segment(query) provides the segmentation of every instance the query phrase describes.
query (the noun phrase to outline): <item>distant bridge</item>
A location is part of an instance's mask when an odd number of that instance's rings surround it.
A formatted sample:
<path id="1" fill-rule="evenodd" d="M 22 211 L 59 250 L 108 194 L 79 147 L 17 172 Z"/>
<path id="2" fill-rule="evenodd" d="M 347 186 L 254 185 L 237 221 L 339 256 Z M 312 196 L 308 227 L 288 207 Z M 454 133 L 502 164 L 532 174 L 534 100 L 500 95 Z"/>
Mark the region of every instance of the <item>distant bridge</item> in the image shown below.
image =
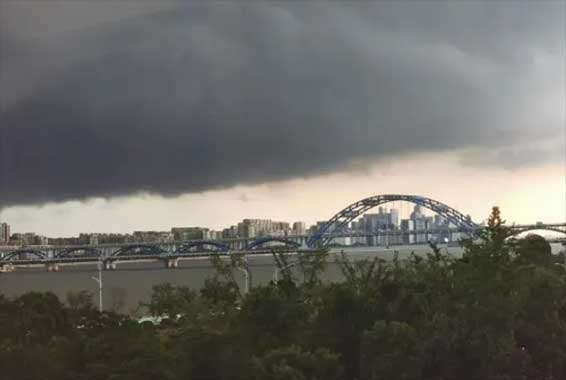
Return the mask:
<path id="1" fill-rule="evenodd" d="M 317 232 L 309 238 L 307 245 L 311 247 L 319 247 L 327 245 L 333 238 L 332 233 L 337 232 L 341 232 L 354 220 L 369 210 L 378 206 L 388 203 L 398 201 L 406 201 L 426 208 L 442 216 L 458 229 L 473 236 L 480 227 L 469 218 L 456 210 L 442 203 L 429 198 L 415 195 L 388 194 L 369 197 L 356 202 L 348 206 L 339 212 L 319 228 Z"/>
<path id="2" fill-rule="evenodd" d="M 330 246 L 339 241 L 349 242 L 358 245 L 374 245 L 376 238 L 407 236 L 418 237 L 418 243 L 424 244 L 438 236 L 448 236 L 448 240 L 452 241 L 452 236 L 476 238 L 484 227 L 475 223 L 468 217 L 456 210 L 442 203 L 429 198 L 415 195 L 388 194 L 375 196 L 363 199 L 348 206 L 336 214 L 325 223 L 312 235 L 276 236 L 264 236 L 252 239 L 200 240 L 168 242 L 111 244 L 77 246 L 0 247 L 0 268 L 22 265 L 45 264 L 48 270 L 58 270 L 58 264 L 88 262 L 103 262 L 106 269 L 115 269 L 115 262 L 148 259 L 164 261 L 167 267 L 173 268 L 177 266 L 177 261 L 183 258 L 240 253 L 245 254 L 259 254 L 271 252 L 274 247 L 287 252 L 306 252 Z M 352 232 L 348 228 L 350 223 L 372 208 L 395 201 L 404 201 L 419 205 L 436 213 L 446 219 L 449 223 L 445 228 L 441 227 L 423 230 L 378 230 L 371 233 Z M 530 225 L 514 225 L 509 227 L 515 235 L 535 230 L 542 230 L 564 234 L 565 238 L 555 240 L 566 243 L 566 223 L 554 224 L 537 223 Z M 395 244 L 395 238 L 391 244 Z"/>

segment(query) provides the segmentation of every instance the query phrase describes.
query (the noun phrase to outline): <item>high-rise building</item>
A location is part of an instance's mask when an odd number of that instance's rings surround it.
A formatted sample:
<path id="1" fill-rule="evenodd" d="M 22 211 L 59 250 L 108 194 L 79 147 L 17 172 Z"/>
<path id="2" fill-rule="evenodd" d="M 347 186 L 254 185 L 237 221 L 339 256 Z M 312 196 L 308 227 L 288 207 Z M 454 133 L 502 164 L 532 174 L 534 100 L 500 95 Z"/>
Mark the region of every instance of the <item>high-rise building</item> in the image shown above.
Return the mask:
<path id="1" fill-rule="evenodd" d="M 356 240 L 357 243 L 371 245 L 383 245 L 400 244 L 401 240 L 398 236 L 389 234 L 386 232 L 391 231 L 398 230 L 400 221 L 399 210 L 395 208 L 387 209 L 386 207 L 380 206 L 377 213 L 364 214 L 359 220 L 351 222 L 350 231 L 368 235 L 376 235 L 374 236 L 369 236 Z"/>
<path id="2" fill-rule="evenodd" d="M 317 221 L 316 224 L 309 227 L 308 232 L 311 236 L 319 232 L 322 227 L 327 224 L 327 221 Z M 334 225 L 330 225 L 326 231 L 323 232 L 326 234 L 336 232 L 336 226 Z"/>
<path id="3" fill-rule="evenodd" d="M 402 236 L 402 239 L 404 244 L 413 244 L 417 241 L 416 240 L 415 234 L 411 234 L 407 233 L 409 231 L 414 231 L 415 229 L 415 221 L 410 219 L 402 219 L 400 227 L 403 232 L 405 232 Z"/>
<path id="4" fill-rule="evenodd" d="M 10 237 L 10 225 L 6 223 L 0 223 L 0 245 L 6 245 L 9 243 Z"/>
<path id="5" fill-rule="evenodd" d="M 295 235 L 305 235 L 306 233 L 306 224 L 303 222 L 294 222 L 293 225 L 292 229 L 292 233 Z"/>
<path id="6" fill-rule="evenodd" d="M 288 234 L 290 230 L 289 223 L 274 221 L 267 219 L 245 219 L 237 225 L 238 237 L 243 238 L 251 238 L 268 235 L 281 236 Z"/>
<path id="7" fill-rule="evenodd" d="M 14 233 L 11 238 L 10 244 L 15 245 L 28 246 L 43 245 L 48 245 L 49 241 L 47 237 L 36 234 L 32 232 L 26 233 Z"/>
<path id="8" fill-rule="evenodd" d="M 377 214 L 364 214 L 357 224 L 358 229 L 366 233 L 374 233 L 380 231 L 392 230 L 396 229 L 399 225 L 399 211 L 396 209 L 392 209 L 389 211 L 383 207 L 379 207 Z"/>
<path id="9" fill-rule="evenodd" d="M 231 226 L 231 227 L 223 229 L 221 233 L 221 237 L 224 239 L 231 239 L 236 238 L 238 237 L 238 233 L 237 226 Z"/>
<path id="10" fill-rule="evenodd" d="M 393 227 L 399 227 L 400 220 L 399 211 L 398 209 L 393 208 L 391 209 L 390 210 L 390 222 Z"/>
<path id="11" fill-rule="evenodd" d="M 411 237 L 415 239 L 414 243 L 425 243 L 432 240 L 435 240 L 436 237 L 427 232 L 429 230 L 434 229 L 435 225 L 435 218 L 431 216 L 426 216 L 423 211 L 421 205 L 415 205 L 414 209 L 410 216 L 410 220 L 414 226 L 414 230 L 419 231 L 419 233 L 415 234 Z M 436 219 L 436 222 L 440 222 L 442 219 Z"/>
<path id="12" fill-rule="evenodd" d="M 435 215 L 434 216 L 434 223 L 435 227 L 439 227 L 447 225 L 448 223 L 447 219 L 441 215 L 437 214 Z"/>
<path id="13" fill-rule="evenodd" d="M 162 231 L 135 231 L 133 234 L 133 242 L 156 243 L 161 243 L 173 241 L 173 236 L 174 236 L 172 232 Z"/>
<path id="14" fill-rule="evenodd" d="M 177 241 L 194 240 L 211 240 L 211 232 L 208 228 L 198 227 L 173 227 L 171 231 L 173 239 Z"/>
<path id="15" fill-rule="evenodd" d="M 412 220 L 416 220 L 421 219 L 424 217 L 424 214 L 420 205 L 415 205 L 413 211 L 410 216 L 411 221 Z"/>

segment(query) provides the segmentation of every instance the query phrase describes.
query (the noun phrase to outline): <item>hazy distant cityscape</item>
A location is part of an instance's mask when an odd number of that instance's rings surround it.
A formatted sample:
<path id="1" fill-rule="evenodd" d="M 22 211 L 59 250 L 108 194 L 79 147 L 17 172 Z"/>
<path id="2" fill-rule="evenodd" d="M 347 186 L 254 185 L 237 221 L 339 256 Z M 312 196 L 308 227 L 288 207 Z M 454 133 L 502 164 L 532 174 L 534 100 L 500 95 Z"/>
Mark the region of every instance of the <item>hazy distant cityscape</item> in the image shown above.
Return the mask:
<path id="1" fill-rule="evenodd" d="M 114 233 L 82 233 L 75 237 L 51 237 L 43 236 L 33 232 L 12 232 L 10 225 L 6 222 L 0 223 L 0 245 L 17 246 L 42 246 L 89 245 L 135 243 L 163 243 L 175 241 L 204 240 L 249 239 L 265 236 L 281 237 L 311 235 L 315 233 L 325 222 L 321 221 L 307 228 L 306 222 L 298 221 L 292 223 L 267 219 L 256 219 L 246 218 L 237 224 L 220 230 L 215 230 L 205 227 L 173 227 L 168 231 L 134 231 L 128 234 Z M 402 220 L 398 208 L 379 207 L 376 213 L 367 213 L 357 220 L 352 222 L 341 232 L 355 234 L 377 234 L 381 232 L 400 231 L 415 231 L 447 229 L 453 226 L 441 215 L 428 216 L 419 205 L 415 205 L 408 218 Z M 426 242 L 425 235 L 409 234 L 393 236 L 380 236 L 381 240 L 387 239 L 387 244 L 409 244 Z M 374 244 L 386 244 L 378 239 Z"/>

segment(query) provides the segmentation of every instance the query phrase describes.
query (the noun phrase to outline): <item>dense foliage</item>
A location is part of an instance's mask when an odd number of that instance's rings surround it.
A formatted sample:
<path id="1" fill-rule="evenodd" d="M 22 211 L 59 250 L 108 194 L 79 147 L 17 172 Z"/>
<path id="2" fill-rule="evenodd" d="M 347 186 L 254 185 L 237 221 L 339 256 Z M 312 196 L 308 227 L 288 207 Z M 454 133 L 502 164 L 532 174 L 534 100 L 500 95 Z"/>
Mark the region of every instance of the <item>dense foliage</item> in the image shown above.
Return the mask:
<path id="1" fill-rule="evenodd" d="M 214 259 L 218 272 L 200 291 L 163 284 L 155 288 L 146 310 L 155 316 L 165 317 L 160 324 L 140 323 L 122 315 L 98 312 L 87 294 L 72 294 L 65 304 L 49 293 L 30 293 L 14 299 L 0 298 L 0 375 L 1 379 L 114 380 L 188 380 L 192 379 L 321 380 L 433 379 L 437 380 L 494 379 L 566 379 L 566 276 L 564 267 L 553 262 L 548 242 L 533 235 L 517 242 L 508 239 L 508 231 L 495 208 L 488 226 L 479 241 L 467 242 L 462 259 L 449 258 L 434 247 L 427 257 L 412 257 L 409 261 L 349 260 L 344 256 L 337 258 L 344 274 L 344 281 L 329 284 L 321 280 L 325 262 L 325 253 L 306 257 L 291 257 L 275 254 L 280 269 L 280 282 L 250 288 L 249 294 L 243 294 L 233 277 L 233 267 L 243 263 L 237 259 L 229 263 Z"/>

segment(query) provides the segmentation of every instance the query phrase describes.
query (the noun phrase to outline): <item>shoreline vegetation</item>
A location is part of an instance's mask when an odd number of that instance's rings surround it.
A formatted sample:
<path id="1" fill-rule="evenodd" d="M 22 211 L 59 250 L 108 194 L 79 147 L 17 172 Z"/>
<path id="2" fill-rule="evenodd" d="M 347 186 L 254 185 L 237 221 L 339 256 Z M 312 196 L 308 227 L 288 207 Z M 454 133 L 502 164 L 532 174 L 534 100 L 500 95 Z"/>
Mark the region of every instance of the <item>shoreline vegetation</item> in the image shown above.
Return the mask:
<path id="1" fill-rule="evenodd" d="M 255 287 L 250 277 L 247 292 L 234 276 L 235 270 L 245 269 L 245 259 L 235 256 L 228 261 L 216 257 L 211 260 L 216 270 L 200 290 L 165 283 L 154 287 L 150 300 L 143 306 L 152 319 L 141 323 L 129 316 L 111 312 L 99 312 L 92 294 L 86 292 L 70 293 L 64 302 L 51 293 L 31 292 L 15 298 L 0 297 L 0 379 L 51 380 L 179 380 L 184 379 L 223 380 L 235 379 L 278 380 L 358 380 L 398 379 L 463 380 L 566 379 L 566 273 L 562 259 L 552 256 L 549 244 L 540 236 L 530 235 L 521 240 L 513 241 L 498 208 L 494 208 L 480 240 L 463 242 L 462 258 L 449 257 L 434 246 L 426 257 L 412 256 L 407 260 L 386 262 L 381 259 L 352 260 L 343 254 L 336 256 L 344 281 L 330 283 L 320 280 L 329 256 L 327 252 L 302 256 L 290 256 L 273 251 L 278 269 L 278 279 Z"/>

